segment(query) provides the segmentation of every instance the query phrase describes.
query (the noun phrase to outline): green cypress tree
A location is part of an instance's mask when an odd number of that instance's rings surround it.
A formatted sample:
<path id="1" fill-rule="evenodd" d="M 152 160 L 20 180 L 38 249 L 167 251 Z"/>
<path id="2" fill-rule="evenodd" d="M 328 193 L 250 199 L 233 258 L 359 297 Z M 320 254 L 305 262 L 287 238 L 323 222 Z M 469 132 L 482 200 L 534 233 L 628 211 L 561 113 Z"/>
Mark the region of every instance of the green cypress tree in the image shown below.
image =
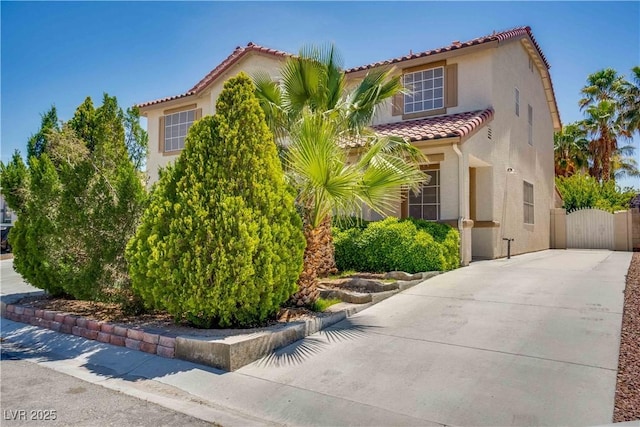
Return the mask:
<path id="1" fill-rule="evenodd" d="M 96 112 L 91 97 L 87 97 L 83 103 L 79 106 L 77 108 L 72 119 L 68 123 L 71 128 L 75 131 L 77 137 L 85 141 L 87 147 L 95 147 L 96 131 L 95 127 L 96 117 Z"/>
<path id="2" fill-rule="evenodd" d="M 44 115 L 42 128 L 29 142 L 30 155 L 27 169 L 17 152 L 9 164 L 0 168 L 4 194 L 9 204 L 18 214 L 18 220 L 9 237 L 14 251 L 14 267 L 30 284 L 55 294 L 66 294 L 83 299 L 135 302 L 132 294 L 124 252 L 126 244 L 134 233 L 146 202 L 146 193 L 139 175 L 126 153 L 124 116 L 115 98 L 105 94 L 105 103 L 95 111 L 90 97 L 78 107 L 72 120 L 60 128 L 56 121 L 52 122 L 55 109 Z"/>
<path id="3" fill-rule="evenodd" d="M 300 219 L 295 210 L 292 193 L 286 184 L 274 141 L 253 91 L 253 84 L 247 75 L 241 74 L 226 82 L 216 105 L 216 115 L 203 118 L 190 128 L 183 151 L 173 167 L 169 167 L 162 173 L 136 235 L 129 243 L 127 250 L 133 287 L 150 306 L 167 310 L 178 320 L 187 320 L 201 327 L 255 324 L 264 320 L 275 312 L 296 290 L 295 284 L 301 270 L 304 241 Z"/>
<path id="4" fill-rule="evenodd" d="M 47 153 L 41 153 L 39 157 L 31 156 L 29 164 L 29 176 L 26 182 L 26 191 L 28 195 L 23 206 L 18 212 L 18 218 L 10 232 L 9 238 L 14 255 L 14 268 L 29 283 L 39 288 L 46 290 L 53 295 L 61 295 L 65 293 L 62 273 L 56 255 L 62 251 L 63 247 L 60 236 L 59 206 L 61 186 L 57 172 Z"/>
<path id="5" fill-rule="evenodd" d="M 55 106 L 52 106 L 51 109 L 41 116 L 41 126 L 39 131 L 30 137 L 27 144 L 27 158 L 29 159 L 34 156 L 39 157 L 45 152 L 48 144 L 48 135 L 51 130 L 60 130 L 60 123 L 57 114 L 57 110 Z"/>

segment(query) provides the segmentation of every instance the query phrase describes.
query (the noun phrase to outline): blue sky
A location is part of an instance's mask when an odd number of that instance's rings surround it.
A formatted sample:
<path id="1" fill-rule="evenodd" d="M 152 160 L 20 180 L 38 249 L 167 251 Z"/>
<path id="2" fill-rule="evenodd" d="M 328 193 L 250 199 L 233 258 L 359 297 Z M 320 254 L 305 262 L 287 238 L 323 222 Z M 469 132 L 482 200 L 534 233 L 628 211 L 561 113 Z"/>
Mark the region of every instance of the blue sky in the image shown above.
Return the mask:
<path id="1" fill-rule="evenodd" d="M 41 114 L 55 104 L 61 119 L 68 120 L 77 106 L 89 95 L 98 104 L 104 91 L 117 97 L 122 107 L 186 91 L 236 48 L 250 42 L 295 53 L 303 44 L 334 42 L 343 55 L 347 67 L 354 66 L 447 45 L 454 40 L 465 40 L 522 25 L 529 25 L 551 65 L 551 72 L 562 121 L 566 123 L 582 118 L 576 101 L 588 74 L 610 66 L 627 76 L 632 66 L 640 64 L 640 2 L 91 2 L 1 2 L 0 6 L 1 20 L 1 158 L 5 163 L 17 147 L 24 154 L 28 137 L 38 130 Z M 620 182 L 640 188 L 640 179 Z M 640 149 L 635 153 L 640 163 Z"/>

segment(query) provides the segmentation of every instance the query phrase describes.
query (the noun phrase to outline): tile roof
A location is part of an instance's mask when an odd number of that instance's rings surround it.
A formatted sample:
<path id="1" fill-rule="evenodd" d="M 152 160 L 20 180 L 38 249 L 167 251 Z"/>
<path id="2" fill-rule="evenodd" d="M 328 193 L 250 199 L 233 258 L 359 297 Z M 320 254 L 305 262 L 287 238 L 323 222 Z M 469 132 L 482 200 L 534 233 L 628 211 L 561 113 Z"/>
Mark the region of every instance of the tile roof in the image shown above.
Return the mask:
<path id="1" fill-rule="evenodd" d="M 369 64 L 345 70 L 346 73 L 350 73 L 370 69 L 379 66 L 393 64 L 408 60 L 424 57 L 435 54 L 477 45 L 494 41 L 502 41 L 528 35 L 536 48 L 546 67 L 550 67 L 546 59 L 534 37 L 529 26 L 519 27 L 470 40 L 466 42 L 455 42 L 448 46 L 409 55 Z M 230 67 L 245 55 L 250 52 L 258 52 L 284 58 L 294 55 L 283 51 L 267 48 L 250 42 L 244 47 L 238 47 L 224 60 L 195 85 L 185 93 L 179 95 L 158 99 L 136 105 L 141 108 L 185 97 L 199 93 Z"/>
<path id="2" fill-rule="evenodd" d="M 399 136 L 413 142 L 418 141 L 433 140 L 451 137 L 464 137 L 470 134 L 492 120 L 494 113 L 492 107 L 487 109 L 435 117 L 406 121 L 376 125 L 371 128 L 378 134 L 388 136 Z"/>
<path id="3" fill-rule="evenodd" d="M 249 52 L 257 52 L 282 57 L 292 56 L 286 52 L 268 48 L 250 42 L 244 47 L 238 46 L 228 57 L 212 70 L 208 74 L 189 90 L 182 94 L 150 101 L 136 105 L 139 107 L 145 107 L 185 97 L 196 94 L 201 91 Z"/>
<path id="4" fill-rule="evenodd" d="M 346 73 L 350 73 L 370 69 L 378 66 L 394 64 L 400 62 L 424 57 L 436 54 L 455 50 L 482 44 L 494 41 L 502 41 L 520 37 L 523 35 L 528 35 L 536 48 L 546 67 L 551 68 L 534 37 L 529 26 L 519 27 L 504 31 L 480 37 L 464 42 L 453 42 L 451 45 L 439 48 L 408 55 L 352 68 L 345 70 Z"/>

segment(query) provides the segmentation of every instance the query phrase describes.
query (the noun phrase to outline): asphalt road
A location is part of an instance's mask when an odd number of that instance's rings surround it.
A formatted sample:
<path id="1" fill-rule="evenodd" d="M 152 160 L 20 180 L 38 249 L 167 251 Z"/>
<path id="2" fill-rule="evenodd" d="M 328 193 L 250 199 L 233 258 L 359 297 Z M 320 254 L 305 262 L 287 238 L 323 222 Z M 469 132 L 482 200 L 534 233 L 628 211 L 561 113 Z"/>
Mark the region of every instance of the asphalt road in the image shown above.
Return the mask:
<path id="1" fill-rule="evenodd" d="M 1 413 L 0 423 L 3 427 L 18 426 L 146 426 L 152 427 L 165 426 L 208 426 L 215 425 L 178 412 L 75 378 L 20 358 L 20 349 L 6 343 L 2 343 L 0 370 L 1 383 L 0 388 L 1 399 L 0 403 Z"/>

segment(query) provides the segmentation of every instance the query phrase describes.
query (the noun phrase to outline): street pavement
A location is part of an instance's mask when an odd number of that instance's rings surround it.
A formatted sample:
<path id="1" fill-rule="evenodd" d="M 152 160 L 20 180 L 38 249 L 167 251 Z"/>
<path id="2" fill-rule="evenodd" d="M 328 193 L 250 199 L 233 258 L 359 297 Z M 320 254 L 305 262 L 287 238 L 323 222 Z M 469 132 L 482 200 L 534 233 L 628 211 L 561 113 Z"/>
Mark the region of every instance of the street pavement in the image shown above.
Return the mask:
<path id="1" fill-rule="evenodd" d="M 632 254 L 606 251 L 550 250 L 500 260 L 475 262 L 469 266 L 436 277 L 384 301 L 328 329 L 282 349 L 231 374 L 180 360 L 172 360 L 56 333 L 2 319 L 2 336 L 6 342 L 33 350 L 34 356 L 25 360 L 207 420 L 226 425 L 558 425 L 590 426 L 611 424 L 615 388 L 625 276 Z M 2 294 L 5 290 L 5 266 L 2 260 Z"/>
<path id="2" fill-rule="evenodd" d="M 10 344 L 2 346 L 2 383 L 0 387 L 2 398 L 1 406 L 2 410 L 1 425 L 9 427 L 44 425 L 49 426 L 96 426 L 100 425 L 157 427 L 162 425 L 183 426 L 209 426 L 213 424 L 116 391 L 105 388 L 21 359 L 23 349 L 13 348 Z"/>

